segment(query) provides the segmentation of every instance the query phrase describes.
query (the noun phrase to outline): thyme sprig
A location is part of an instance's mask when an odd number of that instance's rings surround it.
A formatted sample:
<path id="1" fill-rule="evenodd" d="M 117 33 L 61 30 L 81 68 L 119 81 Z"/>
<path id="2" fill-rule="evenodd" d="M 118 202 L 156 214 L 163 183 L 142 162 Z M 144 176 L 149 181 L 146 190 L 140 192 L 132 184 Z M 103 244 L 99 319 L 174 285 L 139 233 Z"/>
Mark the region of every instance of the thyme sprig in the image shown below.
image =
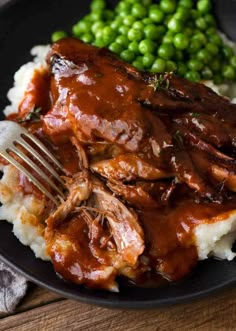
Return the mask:
<path id="1" fill-rule="evenodd" d="M 24 119 L 20 119 L 19 118 L 18 123 L 24 123 L 29 122 L 34 123 L 39 122 L 41 118 L 41 114 L 42 108 L 40 107 L 34 106 L 27 114 Z"/>
<path id="2" fill-rule="evenodd" d="M 182 135 L 180 131 L 178 129 L 175 133 L 174 138 L 179 146 L 183 146 L 184 144 L 183 136 Z"/>
<path id="3" fill-rule="evenodd" d="M 190 114 L 192 115 L 190 116 L 194 117 L 198 117 L 202 114 L 195 112 L 194 112 Z"/>
<path id="4" fill-rule="evenodd" d="M 170 86 L 170 80 L 172 74 L 173 74 L 171 71 L 171 73 L 163 75 L 161 74 L 158 76 L 154 76 L 154 79 L 150 82 L 149 86 L 153 87 L 154 91 L 157 91 L 159 89 L 163 89 L 168 90 Z"/>

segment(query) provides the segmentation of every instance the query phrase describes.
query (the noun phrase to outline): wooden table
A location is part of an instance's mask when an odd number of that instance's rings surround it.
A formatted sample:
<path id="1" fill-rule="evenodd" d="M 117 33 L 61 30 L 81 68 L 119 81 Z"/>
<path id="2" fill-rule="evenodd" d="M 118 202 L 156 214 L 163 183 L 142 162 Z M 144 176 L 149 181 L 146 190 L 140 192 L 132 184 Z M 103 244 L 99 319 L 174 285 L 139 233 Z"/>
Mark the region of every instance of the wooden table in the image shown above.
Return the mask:
<path id="1" fill-rule="evenodd" d="M 236 289 L 224 291 L 223 293 L 187 304 L 162 308 L 150 311 L 126 311 L 106 309 L 84 304 L 63 298 L 56 294 L 40 288 L 31 284 L 26 296 L 13 315 L 0 317 L 0 331 L 72 331 L 77 330 L 90 331 L 134 331 L 138 330 L 151 331 L 198 331 L 202 330 L 207 331 L 221 331 L 236 330 Z"/>

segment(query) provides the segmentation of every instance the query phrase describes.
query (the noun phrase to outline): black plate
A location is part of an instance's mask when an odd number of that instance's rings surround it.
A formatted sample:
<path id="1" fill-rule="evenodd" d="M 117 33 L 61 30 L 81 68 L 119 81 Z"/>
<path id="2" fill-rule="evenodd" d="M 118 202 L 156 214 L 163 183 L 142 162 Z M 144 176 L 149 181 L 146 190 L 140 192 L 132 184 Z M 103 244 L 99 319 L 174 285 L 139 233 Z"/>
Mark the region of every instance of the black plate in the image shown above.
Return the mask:
<path id="1" fill-rule="evenodd" d="M 66 283 L 56 275 L 51 264 L 35 258 L 30 249 L 22 245 L 11 232 L 12 226 L 3 221 L 0 224 L 0 254 L 5 262 L 37 284 L 59 293 L 66 297 L 76 299 L 84 302 L 111 307 L 124 308 L 152 308 L 168 304 L 174 304 L 191 300 L 208 294 L 236 283 L 236 261 L 231 262 L 211 260 L 199 264 L 190 277 L 180 283 L 162 288 L 149 289 L 135 288 L 122 288 L 119 294 L 102 291 L 89 290 L 84 287 Z M 30 60 L 29 51 L 33 45 L 50 43 L 50 32 L 60 28 L 69 30 L 72 24 L 88 11 L 90 1 L 66 0 L 46 0 L 34 1 L 30 0 L 12 1 L 7 1 L 11 3 L 0 12 L 0 110 L 8 103 L 5 96 L 7 91 L 12 85 L 14 73 L 20 65 Z"/>

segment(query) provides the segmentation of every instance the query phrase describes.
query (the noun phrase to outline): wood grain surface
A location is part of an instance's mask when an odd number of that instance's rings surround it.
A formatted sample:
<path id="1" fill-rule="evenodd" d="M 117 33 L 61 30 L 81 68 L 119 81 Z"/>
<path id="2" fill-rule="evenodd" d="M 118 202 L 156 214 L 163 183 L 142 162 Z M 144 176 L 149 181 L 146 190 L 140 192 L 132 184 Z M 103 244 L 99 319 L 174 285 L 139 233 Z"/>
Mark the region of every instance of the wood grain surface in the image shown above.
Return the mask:
<path id="1" fill-rule="evenodd" d="M 140 330 L 149 331 L 196 331 L 221 331 L 236 330 L 236 289 L 226 291 L 221 294 L 187 304 L 151 310 L 143 310 L 137 311 L 125 310 L 112 310 L 84 304 L 70 300 L 65 299 L 56 294 L 32 285 L 26 297 L 16 311 L 14 315 L 8 316 L 3 316 L 0 320 L 0 331 L 64 331 L 84 330 L 99 331 L 103 330 L 108 331 L 132 331 Z"/>

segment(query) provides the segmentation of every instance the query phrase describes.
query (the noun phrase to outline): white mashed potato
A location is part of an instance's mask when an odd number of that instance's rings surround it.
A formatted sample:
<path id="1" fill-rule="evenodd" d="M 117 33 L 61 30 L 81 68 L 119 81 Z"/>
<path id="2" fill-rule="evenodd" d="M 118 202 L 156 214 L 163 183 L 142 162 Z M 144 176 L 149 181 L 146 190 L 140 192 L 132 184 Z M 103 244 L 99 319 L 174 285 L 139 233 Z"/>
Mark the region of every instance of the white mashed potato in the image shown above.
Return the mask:
<path id="1" fill-rule="evenodd" d="M 32 195 L 28 195 L 24 196 L 21 192 L 16 190 L 18 183 L 18 172 L 12 165 L 4 166 L 0 165 L 3 173 L 3 177 L 0 181 L 0 200 L 2 204 L 0 208 L 0 220 L 6 220 L 13 224 L 13 232 L 22 244 L 29 246 L 34 252 L 36 257 L 46 260 L 50 259 L 49 258 L 46 253 L 46 244 L 43 236 L 44 230 L 43 220 L 41 215 L 44 208 L 44 201 L 38 199 Z M 7 96 L 11 104 L 4 109 L 4 113 L 6 116 L 17 112 L 18 106 L 22 99 L 25 91 L 36 69 L 43 69 L 46 65 L 45 58 L 50 46 L 36 46 L 30 51 L 34 58 L 33 62 L 29 62 L 23 65 L 14 75 L 14 86 L 8 92 Z"/>
<path id="2" fill-rule="evenodd" d="M 0 219 L 8 221 L 13 224 L 13 231 L 16 236 L 24 245 L 28 245 L 34 252 L 37 258 L 48 259 L 45 248 L 46 246 L 43 236 L 44 228 L 43 221 L 40 216 L 45 203 L 39 200 L 35 197 L 30 195 L 25 196 L 15 189 L 17 182 L 18 171 L 10 165 L 8 166 L 2 166 L 3 176 L 0 182 L 0 200 L 3 204 L 0 208 Z M 232 210 L 232 212 L 219 215 L 214 219 L 206 220 L 205 224 L 197 225 L 194 231 L 195 240 L 198 252 L 199 260 L 204 260 L 210 256 L 214 256 L 218 258 L 232 260 L 236 255 L 231 249 L 233 244 L 236 239 L 236 210 Z M 45 56 L 49 49 L 49 46 L 35 46 L 30 52 L 34 56 L 34 60 L 24 65 L 15 73 L 14 80 L 14 86 L 8 91 L 8 98 L 11 104 L 5 108 L 4 112 L 6 116 L 17 111 L 18 105 L 22 99 L 25 90 L 33 74 L 35 69 L 45 68 Z M 216 86 L 209 80 L 206 84 L 218 93 L 226 96 L 230 98 L 236 103 L 236 84 Z"/>

